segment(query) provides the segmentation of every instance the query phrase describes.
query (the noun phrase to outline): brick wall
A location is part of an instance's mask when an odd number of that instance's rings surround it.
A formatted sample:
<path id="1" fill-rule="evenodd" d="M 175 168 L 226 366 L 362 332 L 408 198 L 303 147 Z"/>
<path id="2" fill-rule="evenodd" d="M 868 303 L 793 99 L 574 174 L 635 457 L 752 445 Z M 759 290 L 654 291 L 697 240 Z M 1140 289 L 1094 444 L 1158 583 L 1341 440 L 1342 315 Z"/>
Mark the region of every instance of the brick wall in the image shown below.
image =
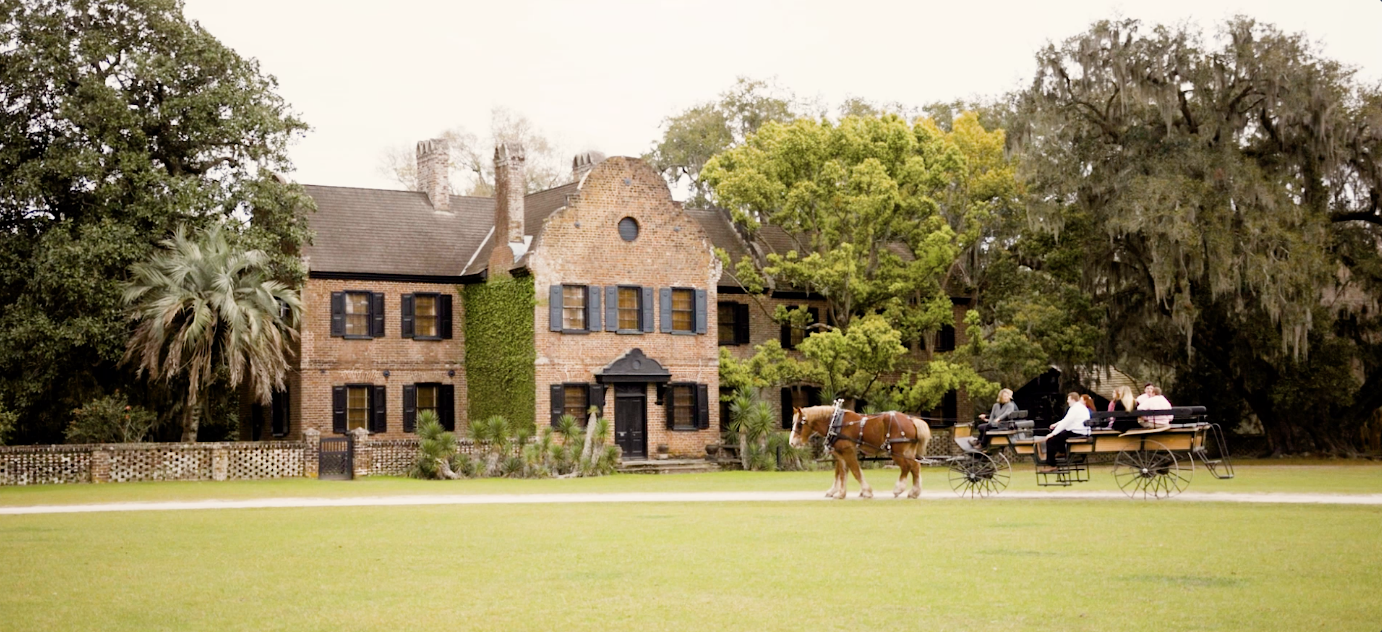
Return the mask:
<path id="1" fill-rule="evenodd" d="M 303 428 L 315 428 L 324 435 L 332 434 L 332 387 L 347 384 L 386 385 L 388 423 L 387 432 L 374 434 L 379 439 L 405 439 L 414 435 L 402 431 L 403 386 L 416 383 L 454 384 L 457 432 L 464 433 L 467 398 L 464 364 L 464 304 L 456 286 L 440 284 L 308 279 L 303 292 L 304 313 L 299 370 L 293 377 L 290 404 L 292 411 L 289 438 L 299 438 Z M 383 293 L 385 305 L 384 337 L 361 340 L 330 337 L 330 295 L 337 291 L 366 291 Z M 402 337 L 400 319 L 402 294 L 427 292 L 452 295 L 453 317 L 452 338 L 447 340 L 416 340 Z"/>
<path id="2" fill-rule="evenodd" d="M 674 204 L 663 178 L 640 160 L 616 157 L 600 163 L 588 174 L 567 207 L 548 217 L 529 263 L 535 281 L 536 417 L 540 428 L 550 417 L 550 384 L 568 382 L 594 382 L 594 372 L 636 347 L 671 371 L 672 381 L 707 384 L 711 395 L 709 430 L 677 431 L 667 430 L 665 409 L 656 403 L 655 389 L 649 388 L 647 407 L 647 449 L 653 455 L 663 443 L 674 456 L 704 456 L 704 445 L 718 441 L 719 429 L 717 328 L 715 309 L 719 264 L 712 254 L 712 245 L 698 222 Z M 707 334 L 675 335 L 666 333 L 622 334 L 601 331 L 588 334 L 565 334 L 549 331 L 549 286 L 566 283 L 605 286 L 625 284 L 657 288 L 684 287 L 707 290 Z M 628 243 L 619 236 L 618 222 L 628 216 L 639 222 L 639 236 Z M 606 395 L 606 417 L 614 421 L 614 395 Z M 657 308 L 653 319 L 661 320 Z"/>
<path id="3" fill-rule="evenodd" d="M 94 444 L 0 447 L 0 485 L 22 485 L 97 482 L 172 481 L 259 479 L 305 476 L 307 444 L 303 442 L 262 442 Z"/>

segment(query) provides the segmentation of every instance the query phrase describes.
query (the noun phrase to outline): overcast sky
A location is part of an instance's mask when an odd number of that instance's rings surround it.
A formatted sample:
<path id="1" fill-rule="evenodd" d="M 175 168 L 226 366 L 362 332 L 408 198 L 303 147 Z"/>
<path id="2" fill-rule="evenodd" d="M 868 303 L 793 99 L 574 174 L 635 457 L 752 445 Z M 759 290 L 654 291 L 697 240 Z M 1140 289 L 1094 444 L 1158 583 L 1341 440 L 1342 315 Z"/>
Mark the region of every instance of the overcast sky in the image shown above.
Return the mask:
<path id="1" fill-rule="evenodd" d="M 397 188 L 377 171 L 380 153 L 389 146 L 408 145 L 454 126 L 485 133 L 493 107 L 504 106 L 528 117 L 541 130 L 568 150 L 598 149 L 610 155 L 640 155 L 651 147 L 663 118 L 720 93 L 738 77 L 775 78 L 780 85 L 833 106 L 848 96 L 911 104 L 1003 93 L 1031 77 L 1034 52 L 1047 42 L 1071 37 L 1098 19 L 1122 16 L 1169 23 L 1191 20 L 1207 28 L 1233 14 L 1245 14 L 1320 41 L 1328 55 L 1357 67 L 1368 81 L 1382 76 L 1382 0 L 1341 0 L 1242 2 L 1207 0 L 1155 0 L 1144 2 L 851 2 L 715 0 L 626 2 L 594 0 L 551 2 L 527 1 L 187 0 L 186 13 L 243 56 L 253 57 L 280 82 L 280 92 L 314 129 L 292 151 L 300 183 Z"/>

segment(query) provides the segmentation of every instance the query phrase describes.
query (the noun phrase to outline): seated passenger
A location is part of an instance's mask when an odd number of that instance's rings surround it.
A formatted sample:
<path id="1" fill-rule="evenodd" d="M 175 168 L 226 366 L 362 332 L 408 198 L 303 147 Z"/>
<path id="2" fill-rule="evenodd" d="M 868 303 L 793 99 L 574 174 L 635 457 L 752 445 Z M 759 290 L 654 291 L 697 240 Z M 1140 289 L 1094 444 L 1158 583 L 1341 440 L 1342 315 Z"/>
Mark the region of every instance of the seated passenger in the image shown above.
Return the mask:
<path id="1" fill-rule="evenodd" d="M 1136 408 L 1136 401 L 1133 396 L 1131 387 L 1121 386 L 1114 390 L 1114 399 L 1109 403 L 1108 412 L 1133 412 Z M 1115 418 L 1110 420 L 1108 428 L 1121 432 L 1141 427 L 1138 418 Z"/>
<path id="2" fill-rule="evenodd" d="M 979 419 L 986 423 L 981 423 L 976 426 L 977 434 L 975 442 L 976 447 L 983 447 L 987 431 L 993 429 L 1017 411 L 1017 406 L 1012 401 L 1013 391 L 1005 388 L 999 392 L 997 401 L 993 406 L 989 414 L 980 414 Z"/>
<path id="3" fill-rule="evenodd" d="M 1138 406 L 1138 410 L 1170 410 L 1173 406 L 1163 395 L 1158 386 L 1148 385 L 1149 396 L 1141 401 Z M 1146 428 L 1163 427 L 1169 426 L 1174 418 L 1172 415 L 1141 417 L 1141 425 Z"/>
<path id="4" fill-rule="evenodd" d="M 1037 470 L 1041 473 L 1052 473 L 1056 471 L 1056 455 L 1067 450 L 1067 440 L 1073 435 L 1090 436 L 1090 430 L 1084 423 L 1090 419 L 1090 408 L 1084 402 L 1080 394 L 1072 392 L 1067 395 L 1068 410 L 1064 418 L 1050 427 L 1049 434 L 1037 440 L 1046 444 L 1045 467 Z"/>

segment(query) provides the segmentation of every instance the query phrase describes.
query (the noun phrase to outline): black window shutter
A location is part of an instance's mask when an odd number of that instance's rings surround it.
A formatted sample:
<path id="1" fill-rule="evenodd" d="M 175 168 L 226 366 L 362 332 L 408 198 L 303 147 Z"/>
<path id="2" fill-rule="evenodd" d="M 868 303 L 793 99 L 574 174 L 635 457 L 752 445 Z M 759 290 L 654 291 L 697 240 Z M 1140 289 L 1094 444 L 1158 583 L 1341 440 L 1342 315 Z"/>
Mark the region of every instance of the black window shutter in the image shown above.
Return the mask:
<path id="1" fill-rule="evenodd" d="M 330 301 L 331 313 L 330 335 L 334 337 L 341 337 L 345 335 L 345 323 L 344 319 L 345 303 L 345 292 L 332 292 Z"/>
<path id="2" fill-rule="evenodd" d="M 793 349 L 792 340 L 792 326 L 788 323 L 784 323 L 781 325 L 780 336 L 780 344 L 783 349 Z"/>
<path id="3" fill-rule="evenodd" d="M 781 388 L 781 399 L 782 429 L 790 429 L 792 424 L 793 406 L 793 400 L 791 388 Z"/>
<path id="4" fill-rule="evenodd" d="M 414 294 L 405 294 L 401 296 L 400 307 L 400 320 L 401 336 L 404 338 L 413 338 L 415 334 L 415 321 Z"/>
<path id="5" fill-rule="evenodd" d="M 696 334 L 703 334 L 707 333 L 708 326 L 707 309 L 707 292 L 703 289 L 696 289 L 694 292 L 694 330 Z"/>
<path id="6" fill-rule="evenodd" d="M 277 436 L 282 436 L 287 434 L 290 423 L 289 391 L 285 391 L 273 393 L 272 404 L 273 408 L 272 412 L 271 427 L 271 432 Z"/>
<path id="7" fill-rule="evenodd" d="M 333 401 L 332 410 L 333 432 L 339 434 L 344 434 L 347 429 L 347 388 L 344 386 L 334 386 L 332 395 Z"/>
<path id="8" fill-rule="evenodd" d="M 750 328 L 749 324 L 750 312 L 749 305 L 745 303 L 735 303 L 735 342 L 739 345 L 746 345 L 750 343 Z"/>
<path id="9" fill-rule="evenodd" d="M 553 427 L 558 426 L 561 417 L 564 411 L 564 392 L 563 385 L 559 384 L 553 384 L 550 386 L 551 410 L 551 417 L 550 422 Z"/>
<path id="10" fill-rule="evenodd" d="M 618 292 L 619 288 L 616 286 L 608 286 L 604 288 L 605 304 L 605 331 L 618 331 Z"/>
<path id="11" fill-rule="evenodd" d="M 704 384 L 696 384 L 696 400 L 697 404 L 696 411 L 696 427 L 699 429 L 709 429 L 709 409 L 708 386 Z"/>
<path id="12" fill-rule="evenodd" d="M 811 324 L 813 325 L 821 322 L 819 308 L 815 307 L 808 308 L 808 312 L 811 318 Z M 808 329 L 807 331 L 808 335 L 813 332 L 820 330 L 815 329 Z"/>
<path id="13" fill-rule="evenodd" d="M 606 389 L 605 385 L 596 383 L 590 385 L 588 391 L 588 404 L 598 407 L 597 417 L 604 417 L 605 397 L 605 393 Z"/>
<path id="14" fill-rule="evenodd" d="M 958 419 L 958 404 L 957 391 L 948 391 L 943 397 L 942 406 L 942 416 L 946 421 L 946 423 L 952 423 Z"/>
<path id="15" fill-rule="evenodd" d="M 371 432 L 384 433 L 387 429 L 387 424 L 386 405 L 387 399 L 385 386 L 380 385 L 372 387 L 372 399 L 371 401 L 373 413 L 371 421 Z"/>
<path id="16" fill-rule="evenodd" d="M 558 332 L 562 331 L 562 285 L 552 285 L 549 289 L 549 330 Z"/>
<path id="17" fill-rule="evenodd" d="M 665 405 L 666 428 L 670 430 L 674 428 L 675 424 L 675 412 L 676 390 L 682 387 L 679 385 L 674 384 L 669 386 L 665 398 L 664 407 Z"/>
<path id="18" fill-rule="evenodd" d="M 412 433 L 416 432 L 416 419 L 417 415 L 416 404 L 416 395 L 417 389 L 416 385 L 409 384 L 403 386 L 403 405 L 402 428 L 405 433 Z"/>
<path id="19" fill-rule="evenodd" d="M 807 396 L 807 402 L 809 406 L 817 406 L 822 405 L 821 394 L 821 388 L 814 386 L 806 386 L 808 387 L 803 387 Z"/>
<path id="20" fill-rule="evenodd" d="M 669 334 L 672 330 L 672 288 L 659 288 L 659 303 L 660 319 L 661 323 L 660 327 L 661 332 Z"/>
<path id="21" fill-rule="evenodd" d="M 383 293 L 373 293 L 371 305 L 371 336 L 375 338 L 380 338 L 384 336 L 385 301 Z"/>
<path id="22" fill-rule="evenodd" d="M 455 385 L 443 384 L 438 387 L 438 416 L 441 424 L 445 430 L 455 432 Z"/>
<path id="23" fill-rule="evenodd" d="M 650 287 L 641 287 L 641 294 L 642 298 L 641 305 L 642 314 L 640 323 L 643 333 L 650 333 L 654 332 L 654 288 Z"/>
<path id="24" fill-rule="evenodd" d="M 452 339 L 453 322 L 452 313 L 452 295 L 448 294 L 443 294 L 439 296 L 439 334 L 442 339 Z"/>
<path id="25" fill-rule="evenodd" d="M 599 286 L 586 286 L 587 304 L 587 331 L 596 332 L 602 330 L 601 290 Z"/>

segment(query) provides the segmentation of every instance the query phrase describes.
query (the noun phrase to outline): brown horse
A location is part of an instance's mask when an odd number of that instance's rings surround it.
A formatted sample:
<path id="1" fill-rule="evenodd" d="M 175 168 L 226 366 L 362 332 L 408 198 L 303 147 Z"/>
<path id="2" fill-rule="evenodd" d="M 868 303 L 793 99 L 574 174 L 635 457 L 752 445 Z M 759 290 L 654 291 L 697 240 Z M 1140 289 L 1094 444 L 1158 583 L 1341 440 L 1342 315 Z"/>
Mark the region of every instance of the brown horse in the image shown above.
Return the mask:
<path id="1" fill-rule="evenodd" d="M 906 490 L 906 478 L 910 474 L 913 482 L 908 498 L 918 498 L 921 491 L 919 454 L 923 455 L 931 437 L 929 426 L 923 421 L 895 411 L 864 416 L 846 409 L 836 437 L 829 447 L 835 458 L 835 482 L 825 496 L 843 499 L 846 495 L 846 466 L 861 486 L 860 498 L 872 498 L 872 489 L 863 478 L 858 460 L 858 453 L 875 456 L 887 453 L 902 471 L 893 491 L 895 497 Z M 794 409 L 792 431 L 790 442 L 793 447 L 804 445 L 815 435 L 828 436 L 830 423 L 834 408 L 829 405 Z"/>

